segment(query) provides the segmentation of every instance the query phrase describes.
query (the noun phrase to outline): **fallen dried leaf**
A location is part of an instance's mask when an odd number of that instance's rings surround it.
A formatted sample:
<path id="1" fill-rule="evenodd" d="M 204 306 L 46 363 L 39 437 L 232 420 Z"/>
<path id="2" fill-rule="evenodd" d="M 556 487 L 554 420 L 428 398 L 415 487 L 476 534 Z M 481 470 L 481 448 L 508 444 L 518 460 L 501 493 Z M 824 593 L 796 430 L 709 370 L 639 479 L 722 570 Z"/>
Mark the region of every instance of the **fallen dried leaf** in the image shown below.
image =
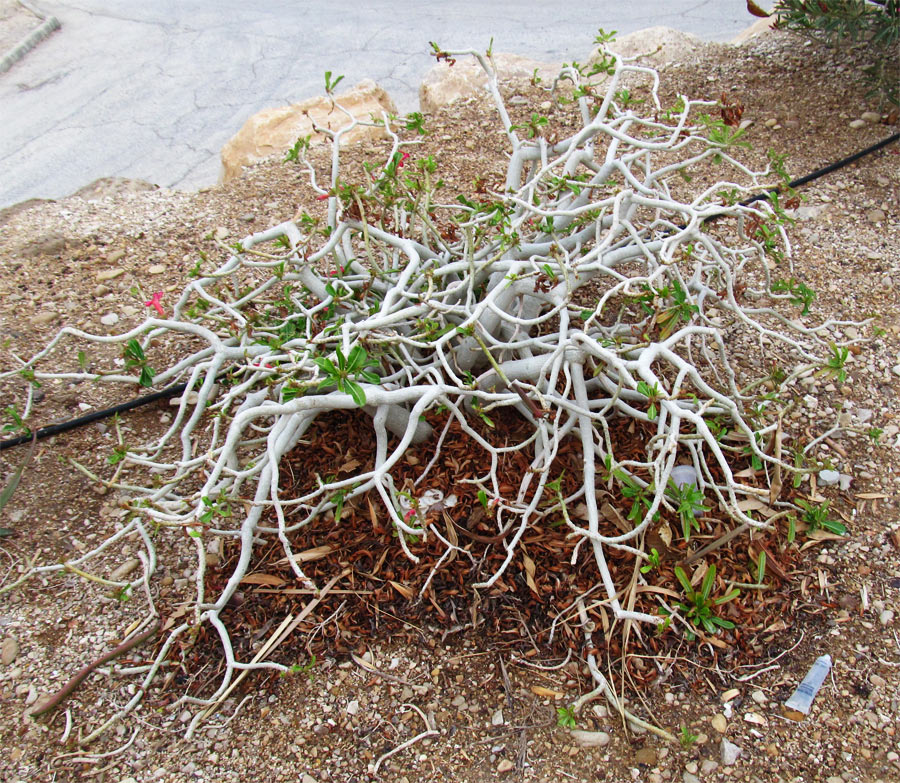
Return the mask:
<path id="1" fill-rule="evenodd" d="M 389 584 L 397 590 L 397 592 L 408 600 L 412 600 L 415 595 L 415 590 L 407 586 L 390 579 Z"/>
<path id="2" fill-rule="evenodd" d="M 261 573 L 247 574 L 241 581 L 242 584 L 259 585 L 272 587 L 276 587 L 285 584 L 285 580 L 276 575 Z"/>
<path id="3" fill-rule="evenodd" d="M 565 694 L 561 692 L 540 686 L 535 685 L 530 687 L 530 690 L 536 695 L 540 697 L 546 698 L 561 699 L 565 698 Z"/>

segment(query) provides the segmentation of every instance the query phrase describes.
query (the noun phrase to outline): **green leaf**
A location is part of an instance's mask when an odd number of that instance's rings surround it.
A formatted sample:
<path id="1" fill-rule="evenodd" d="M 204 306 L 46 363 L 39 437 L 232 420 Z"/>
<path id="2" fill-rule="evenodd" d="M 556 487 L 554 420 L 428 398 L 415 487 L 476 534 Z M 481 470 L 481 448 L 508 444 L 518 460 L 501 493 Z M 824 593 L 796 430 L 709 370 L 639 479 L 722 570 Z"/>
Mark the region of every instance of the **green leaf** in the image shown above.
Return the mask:
<path id="1" fill-rule="evenodd" d="M 484 510 L 488 512 L 488 498 L 487 493 L 482 488 L 478 490 L 477 497 Z"/>
<path id="2" fill-rule="evenodd" d="M 737 598 L 740 594 L 740 590 L 736 588 L 725 595 L 715 599 L 713 602 L 716 605 L 720 605 L 728 602 Z"/>
<path id="3" fill-rule="evenodd" d="M 848 532 L 846 526 L 836 520 L 826 519 L 821 523 L 823 528 L 837 535 L 844 535 Z"/>
<path id="4" fill-rule="evenodd" d="M 674 570 L 676 576 L 681 584 L 687 595 L 690 595 L 694 592 L 690 581 L 683 570 L 680 566 L 676 566 Z"/>
<path id="5" fill-rule="evenodd" d="M 139 384 L 144 387 L 150 387 L 153 382 L 153 378 L 155 374 L 155 370 L 147 366 L 141 368 L 139 380 Z"/>
<path id="6" fill-rule="evenodd" d="M 330 376 L 335 377 L 339 374 L 337 369 L 330 359 L 323 357 L 315 357 L 314 362 L 322 372 Z"/>
<path id="7" fill-rule="evenodd" d="M 136 362 L 143 362 L 145 359 L 145 355 L 140 343 L 135 339 L 133 338 L 128 340 L 125 346 L 124 352 L 127 359 L 131 359 Z"/>
<path id="8" fill-rule="evenodd" d="M 362 387 L 354 381 L 347 379 L 344 383 L 346 392 L 350 395 L 356 404 L 361 407 L 366 404 L 366 396 Z"/>
<path id="9" fill-rule="evenodd" d="M 364 366 L 367 356 L 366 352 L 363 347 L 358 344 L 356 344 L 350 351 L 347 358 L 346 371 L 349 374 L 355 373 Z"/>
<path id="10" fill-rule="evenodd" d="M 705 603 L 708 599 L 715 581 L 716 568 L 715 565 L 711 565 L 708 569 L 705 575 L 701 586 L 700 595 Z"/>

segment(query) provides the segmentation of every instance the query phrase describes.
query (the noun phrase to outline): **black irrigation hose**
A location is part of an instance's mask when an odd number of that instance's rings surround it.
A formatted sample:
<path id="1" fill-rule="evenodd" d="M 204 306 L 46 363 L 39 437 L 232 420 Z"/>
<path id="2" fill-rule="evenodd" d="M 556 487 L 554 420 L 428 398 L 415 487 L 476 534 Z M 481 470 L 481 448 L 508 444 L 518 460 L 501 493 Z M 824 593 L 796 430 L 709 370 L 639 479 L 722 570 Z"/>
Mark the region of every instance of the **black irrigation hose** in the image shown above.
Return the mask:
<path id="1" fill-rule="evenodd" d="M 37 439 L 42 439 L 124 412 L 164 399 L 183 393 L 187 388 L 187 383 L 181 383 L 113 407 L 93 412 L 71 420 L 41 428 L 35 432 L 8 439 L 0 442 L 0 451 Z"/>
<path id="2" fill-rule="evenodd" d="M 41 428 L 34 433 L 0 441 L 0 451 L 37 439 L 42 439 L 124 412 L 183 393 L 187 385 L 182 383 L 106 409 L 94 412 L 75 419 Z M 790 182 L 787 187 L 793 189 L 813 181 L 825 175 L 842 168 L 900 139 L 900 131 L 852 155 Z M 748 206 L 758 201 L 767 199 L 782 190 L 776 187 L 740 202 L 741 206 Z"/>
<path id="3" fill-rule="evenodd" d="M 838 170 L 868 155 L 873 153 L 894 142 L 900 140 L 900 131 L 852 155 L 790 182 L 786 188 L 794 189 L 820 178 L 825 175 Z M 781 192 L 781 188 L 776 187 L 740 202 L 740 206 L 748 206 L 758 201 L 768 199 L 772 195 Z"/>

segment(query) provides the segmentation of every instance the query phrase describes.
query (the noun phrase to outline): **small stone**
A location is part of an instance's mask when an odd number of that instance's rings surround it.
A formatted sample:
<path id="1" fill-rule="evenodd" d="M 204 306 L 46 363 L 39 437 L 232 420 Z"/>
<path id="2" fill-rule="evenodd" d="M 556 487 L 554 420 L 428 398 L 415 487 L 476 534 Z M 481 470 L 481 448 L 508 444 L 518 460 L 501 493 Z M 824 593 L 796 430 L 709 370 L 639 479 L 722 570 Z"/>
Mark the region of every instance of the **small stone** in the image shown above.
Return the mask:
<path id="1" fill-rule="evenodd" d="M 316 779 L 307 773 L 304 773 L 301 779 L 301 783 L 317 783 Z"/>
<path id="2" fill-rule="evenodd" d="M 225 226 L 220 226 L 215 229 L 214 235 L 215 239 L 220 240 L 226 239 L 229 235 L 229 231 Z"/>
<path id="3" fill-rule="evenodd" d="M 41 311 L 30 318 L 30 323 L 34 326 L 42 326 L 51 324 L 59 319 L 59 314 L 51 311 Z"/>
<path id="4" fill-rule="evenodd" d="M 25 701 L 26 706 L 30 706 L 36 702 L 38 698 L 38 692 L 33 684 L 28 687 L 27 695 Z"/>
<path id="5" fill-rule="evenodd" d="M 140 565 L 140 561 L 136 558 L 130 558 L 123 563 L 111 573 L 110 578 L 114 581 L 119 581 L 123 579 Z"/>
<path id="6" fill-rule="evenodd" d="M 886 680 L 877 674 L 872 674 L 870 677 L 870 682 L 873 687 L 886 687 Z"/>
<path id="7" fill-rule="evenodd" d="M 460 710 L 466 710 L 466 702 L 465 697 L 460 694 L 455 697 L 450 704 Z"/>
<path id="8" fill-rule="evenodd" d="M 101 324 L 108 326 L 112 326 L 118 323 L 119 319 L 120 321 L 118 314 L 114 313 L 108 313 L 103 315 L 100 319 Z"/>
<path id="9" fill-rule="evenodd" d="M 714 772 L 719 766 L 718 762 L 708 759 L 702 761 L 700 768 L 703 775 L 708 775 Z"/>
<path id="10" fill-rule="evenodd" d="M 599 731 L 571 730 L 571 736 L 579 747 L 587 748 L 590 747 L 603 747 L 609 744 L 611 738 L 609 734 L 605 732 Z"/>
<path id="11" fill-rule="evenodd" d="M 845 783 L 844 779 L 838 775 L 833 776 L 829 776 L 824 783 Z"/>
<path id="12" fill-rule="evenodd" d="M 112 292 L 112 288 L 108 286 L 102 284 L 98 284 L 93 290 L 94 297 L 101 297 L 106 295 Z"/>
<path id="13" fill-rule="evenodd" d="M 683 783 L 700 783 L 699 779 L 696 775 L 689 772 L 685 771 L 682 777 Z"/>
<path id="14" fill-rule="evenodd" d="M 255 213 L 246 213 L 241 216 L 241 220 L 248 223 L 253 222 L 256 218 Z"/>
<path id="15" fill-rule="evenodd" d="M 866 218 L 869 222 L 874 223 L 878 223 L 884 221 L 886 216 L 884 211 L 878 208 L 870 210 L 866 213 Z"/>
<path id="16" fill-rule="evenodd" d="M 880 613 L 879 617 L 879 621 L 882 626 L 886 626 L 890 625 L 893 621 L 894 617 L 894 612 L 891 610 L 885 610 Z"/>
<path id="17" fill-rule="evenodd" d="M 107 261 L 114 264 L 123 258 L 126 254 L 124 250 L 118 250 L 114 251 L 107 256 Z"/>
<path id="18" fill-rule="evenodd" d="M 849 122 L 849 127 L 853 129 L 858 129 L 866 126 L 866 121 L 861 119 L 857 119 Z"/>
<path id="19" fill-rule="evenodd" d="M 97 271 L 96 278 L 98 282 L 102 282 L 114 279 L 124 274 L 125 270 L 119 267 Z"/>
<path id="20" fill-rule="evenodd" d="M 879 124 L 881 121 L 881 115 L 877 112 L 870 111 L 866 111 L 861 114 L 861 119 L 868 123 L 873 124 Z"/>
<path id="21" fill-rule="evenodd" d="M 716 731 L 721 734 L 724 734 L 727 729 L 727 720 L 723 714 L 717 713 L 711 720 L 711 724 Z"/>
<path id="22" fill-rule="evenodd" d="M 352 716 L 357 714 L 359 710 L 359 701 L 354 699 L 349 702 L 346 709 L 347 714 Z"/>
<path id="23" fill-rule="evenodd" d="M 493 712 L 491 719 L 492 726 L 502 726 L 504 723 L 504 718 L 503 713 L 501 709 L 498 709 Z"/>
<path id="24" fill-rule="evenodd" d="M 773 128 L 778 122 L 776 118 L 769 118 L 764 122 L 765 127 L 769 128 Z"/>
<path id="25" fill-rule="evenodd" d="M 638 750 L 635 755 L 635 759 L 638 764 L 644 764 L 648 766 L 654 766 L 657 761 L 657 755 L 656 750 L 650 747 L 645 747 Z"/>
<path id="26" fill-rule="evenodd" d="M 148 273 L 151 275 L 157 275 L 165 273 L 167 268 L 164 264 L 154 264 L 148 268 Z"/>
<path id="27" fill-rule="evenodd" d="M 7 636 L 0 647 L 0 664 L 7 666 L 15 661 L 19 652 L 19 645 L 17 640 L 11 636 Z"/>
<path id="28" fill-rule="evenodd" d="M 751 699 L 758 704 L 762 705 L 767 702 L 767 698 L 762 690 L 754 690 L 751 694 Z"/>
<path id="29" fill-rule="evenodd" d="M 836 471 L 827 469 L 819 472 L 818 477 L 818 483 L 822 486 L 832 486 L 838 483 L 840 479 L 840 473 Z"/>
<path id="30" fill-rule="evenodd" d="M 722 738 L 720 746 L 721 762 L 723 766 L 733 766 L 738 758 L 742 753 L 742 749 L 733 743 L 724 738 Z"/>
<path id="31" fill-rule="evenodd" d="M 514 768 L 514 764 L 511 760 L 507 759 L 502 759 L 499 763 L 497 767 L 497 773 L 505 773 L 510 771 Z"/>

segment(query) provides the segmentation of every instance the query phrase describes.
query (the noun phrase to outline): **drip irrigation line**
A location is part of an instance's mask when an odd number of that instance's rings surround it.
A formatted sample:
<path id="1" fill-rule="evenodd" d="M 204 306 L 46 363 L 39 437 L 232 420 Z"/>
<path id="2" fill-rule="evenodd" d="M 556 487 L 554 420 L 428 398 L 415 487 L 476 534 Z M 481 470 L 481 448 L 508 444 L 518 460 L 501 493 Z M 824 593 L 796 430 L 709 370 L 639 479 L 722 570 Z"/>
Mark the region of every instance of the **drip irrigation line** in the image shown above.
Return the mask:
<path id="1" fill-rule="evenodd" d="M 0 451 L 37 439 L 43 439 L 124 412 L 164 399 L 183 393 L 187 386 L 185 382 L 164 389 L 109 408 L 93 412 L 71 420 L 40 428 L 35 432 L 8 439 L 0 442 Z"/>
<path id="2" fill-rule="evenodd" d="M 0 451 L 29 442 L 42 439 L 158 401 L 184 393 L 188 384 L 182 383 L 167 388 L 109 408 L 94 412 L 78 418 L 41 428 L 35 432 L 9 439 L 0 441 Z M 795 189 L 840 169 L 875 152 L 900 139 L 900 131 L 856 153 L 790 182 L 786 187 L 790 189 Z M 775 187 L 740 202 L 740 206 L 748 206 L 760 200 L 766 200 L 783 191 L 781 187 Z"/>
<path id="3" fill-rule="evenodd" d="M 866 156 L 875 152 L 896 141 L 900 140 L 900 131 L 852 155 L 835 162 L 788 183 L 787 189 L 795 189 L 840 169 Z M 758 201 L 769 199 L 772 195 L 782 192 L 782 187 L 774 187 L 762 193 L 757 194 L 739 203 L 743 206 L 748 206 Z"/>

